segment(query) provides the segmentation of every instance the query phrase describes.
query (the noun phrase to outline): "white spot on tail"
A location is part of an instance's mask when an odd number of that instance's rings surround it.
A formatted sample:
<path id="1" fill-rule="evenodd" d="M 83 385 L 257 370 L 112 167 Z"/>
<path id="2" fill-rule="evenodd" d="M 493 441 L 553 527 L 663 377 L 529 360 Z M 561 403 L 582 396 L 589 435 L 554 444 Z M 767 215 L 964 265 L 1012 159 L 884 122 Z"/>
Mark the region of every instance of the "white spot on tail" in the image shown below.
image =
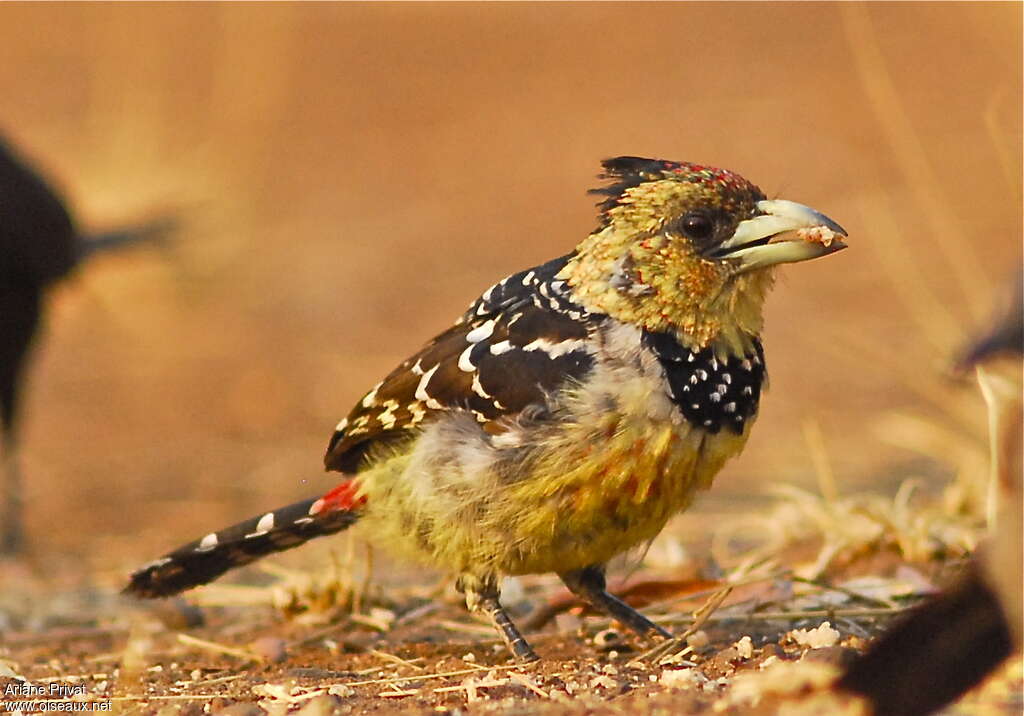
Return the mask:
<path id="1" fill-rule="evenodd" d="M 218 538 L 216 533 L 210 533 L 203 537 L 195 551 L 200 552 L 206 552 L 211 551 L 217 547 L 218 543 Z"/>
<path id="2" fill-rule="evenodd" d="M 274 528 L 275 522 L 274 514 L 272 512 L 268 512 L 260 518 L 256 526 L 256 531 L 260 533 L 268 532 Z"/>

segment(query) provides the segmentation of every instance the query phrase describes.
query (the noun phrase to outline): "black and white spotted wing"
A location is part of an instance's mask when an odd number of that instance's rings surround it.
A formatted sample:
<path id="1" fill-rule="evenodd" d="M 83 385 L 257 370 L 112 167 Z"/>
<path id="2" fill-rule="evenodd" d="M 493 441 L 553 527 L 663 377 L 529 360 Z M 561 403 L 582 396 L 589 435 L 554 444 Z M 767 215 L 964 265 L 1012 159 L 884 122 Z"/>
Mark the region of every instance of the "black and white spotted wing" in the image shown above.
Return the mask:
<path id="1" fill-rule="evenodd" d="M 589 313 L 569 299 L 565 284 L 555 278 L 570 256 L 566 256 L 510 276 L 488 289 L 451 328 L 440 334 L 373 388 L 339 425 L 329 445 L 325 461 L 327 468 L 352 473 L 361 468 L 368 451 L 374 445 L 408 438 L 430 418 L 444 411 L 465 411 L 475 416 L 488 432 L 502 432 L 499 419 L 513 417 L 529 406 L 545 406 L 547 396 L 569 380 L 581 380 L 593 366 L 591 334 L 604 316 Z"/>
<path id="2" fill-rule="evenodd" d="M 759 340 L 755 340 L 753 352 L 748 356 L 717 359 L 711 349 L 693 352 L 681 345 L 672 334 L 644 331 L 641 343 L 656 354 L 668 380 L 671 399 L 688 421 L 714 434 L 724 428 L 738 434 L 742 433 L 746 425 L 757 413 L 760 395 L 766 374 L 763 350 Z"/>

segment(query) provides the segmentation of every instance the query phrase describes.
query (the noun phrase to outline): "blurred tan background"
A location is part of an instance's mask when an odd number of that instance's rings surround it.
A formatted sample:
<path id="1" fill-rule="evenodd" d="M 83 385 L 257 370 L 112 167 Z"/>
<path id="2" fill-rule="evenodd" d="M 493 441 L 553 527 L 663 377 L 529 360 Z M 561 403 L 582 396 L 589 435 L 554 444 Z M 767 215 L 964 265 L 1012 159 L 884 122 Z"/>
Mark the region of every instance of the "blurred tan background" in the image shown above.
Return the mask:
<path id="1" fill-rule="evenodd" d="M 632 153 L 713 164 L 737 170 L 771 194 L 812 205 L 846 226 L 852 248 L 834 257 L 786 269 L 769 304 L 765 340 L 772 383 L 746 454 L 729 465 L 697 511 L 741 504 L 779 481 L 814 486 L 816 469 L 804 433 L 816 424 L 841 490 L 892 490 L 901 478 L 918 475 L 939 486 L 958 468 L 958 450 L 984 450 L 983 411 L 970 389 L 941 377 L 951 353 L 991 307 L 991 288 L 1021 263 L 1021 5 L 1016 3 L 416 4 L 119 4 L 5 5 L 0 8 L 0 128 L 65 189 L 84 223 L 96 227 L 179 206 L 189 226 L 171 251 L 141 250 L 99 260 L 56 290 L 29 387 L 24 454 L 30 536 L 40 554 L 74 555 L 116 572 L 208 530 L 330 487 L 319 462 L 333 427 L 365 389 L 463 310 L 491 281 L 570 250 L 595 224 L 594 198 L 586 196 L 603 157 Z"/>

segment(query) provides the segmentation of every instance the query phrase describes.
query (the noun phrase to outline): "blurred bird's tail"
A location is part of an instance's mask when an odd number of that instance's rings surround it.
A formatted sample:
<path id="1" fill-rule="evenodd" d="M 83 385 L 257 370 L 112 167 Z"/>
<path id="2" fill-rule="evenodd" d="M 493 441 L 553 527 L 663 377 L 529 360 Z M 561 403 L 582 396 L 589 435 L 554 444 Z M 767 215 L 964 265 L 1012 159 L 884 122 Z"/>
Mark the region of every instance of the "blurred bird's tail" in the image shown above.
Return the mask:
<path id="1" fill-rule="evenodd" d="M 840 689 L 866 697 L 873 705 L 876 713 L 894 716 L 924 716 L 950 703 L 978 683 L 1012 652 L 1010 629 L 997 598 L 985 582 L 977 565 L 972 565 L 969 572 L 947 591 L 911 612 L 906 618 L 883 635 L 869 651 L 852 664 L 838 684 Z"/>
<path id="2" fill-rule="evenodd" d="M 78 243 L 79 259 L 86 259 L 97 253 L 114 250 L 133 245 L 147 243 L 164 243 L 176 232 L 180 229 L 180 221 L 178 217 L 173 215 L 165 215 L 136 225 L 101 233 L 82 236 Z"/>
<path id="3" fill-rule="evenodd" d="M 345 530 L 359 519 L 362 500 L 356 496 L 355 480 L 348 480 L 322 497 L 303 501 L 249 519 L 186 544 L 134 572 L 123 593 L 149 598 L 168 596 L 214 580 L 229 570 L 249 563 L 265 555 L 290 549 L 314 538 Z"/>

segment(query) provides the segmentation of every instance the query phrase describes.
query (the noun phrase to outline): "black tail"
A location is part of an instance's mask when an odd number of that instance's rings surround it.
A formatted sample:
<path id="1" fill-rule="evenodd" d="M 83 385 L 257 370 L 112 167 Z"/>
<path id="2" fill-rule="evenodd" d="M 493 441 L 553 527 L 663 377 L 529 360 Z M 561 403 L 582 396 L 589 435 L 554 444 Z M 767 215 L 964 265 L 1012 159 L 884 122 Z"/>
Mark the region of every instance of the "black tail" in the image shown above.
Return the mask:
<path id="1" fill-rule="evenodd" d="M 124 593 L 149 598 L 168 596 L 211 581 L 232 569 L 249 563 L 265 555 L 290 549 L 314 538 L 339 532 L 352 525 L 359 518 L 359 512 L 351 509 L 319 510 L 311 514 L 311 508 L 321 499 L 315 497 L 242 522 L 187 544 L 134 572 Z"/>
<path id="2" fill-rule="evenodd" d="M 931 713 L 950 703 L 979 682 L 1009 656 L 1011 649 L 1010 630 L 996 597 L 984 583 L 978 565 L 973 565 L 970 572 L 948 590 L 915 610 L 902 622 L 893 626 L 868 652 L 851 666 L 837 685 L 842 689 L 866 696 L 872 703 L 876 713 L 892 716 L 917 716 Z"/>
<path id="3" fill-rule="evenodd" d="M 176 216 L 167 215 L 136 225 L 98 234 L 93 234 L 80 237 L 77 246 L 79 260 L 91 257 L 94 254 L 142 243 L 159 243 L 167 241 L 180 227 L 180 221 Z"/>

